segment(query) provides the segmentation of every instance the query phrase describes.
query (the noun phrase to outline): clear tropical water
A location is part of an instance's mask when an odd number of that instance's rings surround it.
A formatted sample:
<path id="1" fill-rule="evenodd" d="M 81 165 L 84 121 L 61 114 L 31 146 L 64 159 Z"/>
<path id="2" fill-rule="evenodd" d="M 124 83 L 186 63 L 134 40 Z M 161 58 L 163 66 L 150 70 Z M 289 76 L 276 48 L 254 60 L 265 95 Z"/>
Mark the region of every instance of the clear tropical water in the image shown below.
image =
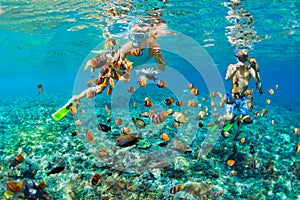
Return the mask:
<path id="1" fill-rule="evenodd" d="M 72 116 L 68 116 L 63 120 L 57 122 L 51 119 L 51 114 L 68 101 L 77 87 L 79 74 L 83 74 L 81 66 L 85 63 L 87 57 L 92 58 L 91 51 L 106 40 L 109 35 L 121 39 L 126 34 L 129 22 L 141 21 L 152 13 L 159 14 L 171 30 L 183 34 L 199 43 L 212 59 L 223 79 L 226 90 L 232 85 L 224 79 L 228 64 L 236 62 L 234 55 L 235 47 L 230 44 L 227 39 L 228 26 L 232 25 L 226 18 L 228 10 L 223 1 L 169 1 L 165 3 L 161 1 L 132 1 L 128 3 L 117 1 L 6 1 L 0 0 L 0 78 L 1 82 L 0 89 L 1 160 L 0 164 L 1 188 L 5 192 L 5 183 L 9 181 L 47 181 L 46 191 L 56 199 L 98 199 L 102 196 L 108 196 L 112 199 L 156 199 L 169 198 L 170 187 L 190 181 L 202 183 L 208 192 L 213 191 L 211 196 L 207 197 L 199 195 L 198 199 L 204 198 L 235 199 L 295 199 L 300 198 L 300 174 L 299 154 L 293 149 L 299 142 L 299 135 L 293 133 L 294 127 L 299 127 L 300 93 L 298 82 L 300 71 L 299 67 L 300 39 L 300 2 L 296 0 L 286 1 L 241 1 L 241 6 L 253 15 L 255 21 L 252 25 L 260 39 L 252 44 L 249 55 L 256 58 L 261 68 L 261 76 L 264 92 L 261 96 L 255 90 L 254 97 L 254 110 L 267 109 L 269 113 L 263 118 L 258 118 L 242 132 L 244 137 L 253 143 L 258 153 L 255 158 L 259 161 L 260 166 L 247 171 L 242 169 L 252 161 L 246 146 L 239 146 L 237 151 L 247 158 L 240 158 L 242 165 L 237 167 L 238 176 L 230 176 L 229 172 L 234 169 L 229 168 L 226 163 L 231 154 L 233 144 L 230 139 L 221 138 L 215 146 L 225 149 L 222 153 L 215 153 L 200 161 L 195 161 L 195 157 L 183 156 L 190 164 L 183 170 L 175 170 L 171 167 L 162 169 L 161 178 L 154 178 L 150 172 L 145 172 L 141 175 L 119 174 L 116 169 L 104 168 L 103 163 L 99 164 L 93 153 L 94 146 L 87 145 L 84 132 L 79 139 L 73 139 L 69 134 L 76 129 Z M 203 93 L 207 93 L 207 87 L 201 76 L 197 75 L 184 59 L 173 59 L 171 52 L 164 52 L 167 64 L 181 73 Z M 68 160 L 68 169 L 62 174 L 48 176 L 44 174 L 63 160 Z M 115 190 L 124 190 L 121 186 L 113 191 L 112 186 L 116 180 L 123 181 L 129 180 L 134 189 L 127 189 L 128 196 Z M 106 180 L 100 189 L 90 185 L 90 177 L 98 171 Z M 21 163 L 19 172 L 8 164 L 19 153 L 25 155 L 26 163 Z M 103 94 L 99 99 L 97 114 L 104 115 L 104 106 L 111 100 Z M 157 93 L 150 88 L 147 92 L 143 91 L 131 99 L 130 103 Z M 190 147 L 197 153 L 196 146 L 201 144 L 204 137 L 199 131 L 195 141 Z M 115 16 L 110 12 L 111 8 L 126 8 L 129 12 L 123 12 L 121 16 Z M 175 194 L 175 199 L 181 199 L 193 192 L 182 191 Z M 279 87 L 273 96 L 269 95 L 268 90 L 274 88 L 277 83 Z M 116 136 L 100 136 L 100 142 L 102 137 L 115 142 Z M 39 95 L 37 84 L 43 84 L 43 93 Z M 33 178 L 27 174 L 33 169 L 38 170 Z M 218 197 L 213 196 L 223 188 L 226 192 Z M 100 147 L 113 149 L 112 142 Z M 148 196 L 141 186 L 151 189 Z M 162 99 L 170 97 L 168 93 L 162 93 Z M 274 166 L 274 173 L 268 171 L 269 166 Z M 265 99 L 271 99 L 270 106 L 265 103 Z M 249 87 L 255 87 L 253 80 Z M 176 133 L 169 135 L 175 137 Z M 177 160 L 172 154 L 172 159 Z M 72 186 L 69 179 L 73 180 Z M 275 124 L 271 125 L 273 119 Z"/>

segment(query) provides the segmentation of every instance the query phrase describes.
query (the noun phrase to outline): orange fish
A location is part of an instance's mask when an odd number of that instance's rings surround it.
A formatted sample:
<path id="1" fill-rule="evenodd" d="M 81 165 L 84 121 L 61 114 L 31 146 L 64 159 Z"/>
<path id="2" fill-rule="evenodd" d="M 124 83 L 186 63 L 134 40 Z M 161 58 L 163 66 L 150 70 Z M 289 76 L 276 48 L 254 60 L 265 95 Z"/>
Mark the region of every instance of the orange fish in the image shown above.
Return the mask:
<path id="1" fill-rule="evenodd" d="M 105 110 L 108 116 L 109 114 L 110 116 L 110 111 L 107 105 L 105 105 Z"/>
<path id="2" fill-rule="evenodd" d="M 14 193 L 21 192 L 21 190 L 23 185 L 22 183 L 12 182 L 7 182 L 6 185 L 7 190 L 8 190 Z"/>
<path id="3" fill-rule="evenodd" d="M 69 107 L 70 113 L 73 115 L 75 115 L 77 111 L 77 108 L 76 107 L 72 105 L 72 106 Z"/>
<path id="4" fill-rule="evenodd" d="M 192 89 L 193 88 L 193 84 L 189 83 L 188 86 L 189 89 Z"/>
<path id="5" fill-rule="evenodd" d="M 227 162 L 228 166 L 232 167 L 233 166 L 237 163 L 236 162 L 235 160 L 228 160 Z"/>
<path id="6" fill-rule="evenodd" d="M 240 145 L 244 144 L 245 140 L 245 138 L 241 138 L 239 143 Z"/>
<path id="7" fill-rule="evenodd" d="M 178 123 L 174 123 L 173 126 L 173 128 L 178 129 L 179 125 Z"/>
<path id="8" fill-rule="evenodd" d="M 172 106 L 173 102 L 174 104 L 174 100 L 171 96 L 169 99 L 165 99 L 164 102 L 166 105 L 171 106 Z"/>
<path id="9" fill-rule="evenodd" d="M 24 158 L 22 155 L 23 154 L 20 154 L 16 156 L 14 160 L 14 162 L 15 164 L 19 164 L 23 162 Z"/>
<path id="10" fill-rule="evenodd" d="M 274 90 L 273 89 L 269 89 L 269 91 L 268 91 L 270 95 L 273 95 L 274 94 Z"/>
<path id="11" fill-rule="evenodd" d="M 154 105 L 153 104 L 150 98 L 148 97 L 147 96 L 144 100 L 144 104 L 146 107 L 150 107 Z"/>
<path id="12" fill-rule="evenodd" d="M 167 84 L 165 81 L 161 80 L 160 79 L 157 83 L 157 86 L 160 88 L 166 88 Z"/>
<path id="13" fill-rule="evenodd" d="M 101 177 L 101 175 L 97 173 L 95 174 L 94 174 L 91 181 L 92 183 L 92 185 L 98 185 L 100 181 Z"/>
<path id="14" fill-rule="evenodd" d="M 237 175 L 237 171 L 234 170 L 230 172 L 230 176 L 236 176 Z"/>
<path id="15" fill-rule="evenodd" d="M 43 181 L 39 183 L 38 186 L 38 187 L 40 190 L 44 190 L 46 187 L 46 183 Z"/>
<path id="16" fill-rule="evenodd" d="M 171 194 L 174 194 L 182 190 L 183 188 L 184 190 L 184 185 L 182 184 L 178 185 L 177 185 L 171 188 L 170 191 Z"/>
<path id="17" fill-rule="evenodd" d="M 300 144 L 297 144 L 295 147 L 295 151 L 299 153 L 300 151 Z"/>
<path id="18" fill-rule="evenodd" d="M 94 136 L 92 132 L 90 130 L 86 129 L 86 134 L 87 140 L 91 143 L 95 142 L 94 141 Z"/>
<path id="19" fill-rule="evenodd" d="M 116 126 L 120 126 L 122 124 L 122 120 L 119 118 L 118 117 L 115 121 Z"/>
<path id="20" fill-rule="evenodd" d="M 199 92 L 197 88 L 192 88 L 191 90 L 191 94 L 195 96 L 196 96 L 200 93 Z"/>
<path id="21" fill-rule="evenodd" d="M 161 139 L 165 141 L 169 141 L 169 138 L 168 134 L 164 133 L 161 133 L 160 136 Z"/>

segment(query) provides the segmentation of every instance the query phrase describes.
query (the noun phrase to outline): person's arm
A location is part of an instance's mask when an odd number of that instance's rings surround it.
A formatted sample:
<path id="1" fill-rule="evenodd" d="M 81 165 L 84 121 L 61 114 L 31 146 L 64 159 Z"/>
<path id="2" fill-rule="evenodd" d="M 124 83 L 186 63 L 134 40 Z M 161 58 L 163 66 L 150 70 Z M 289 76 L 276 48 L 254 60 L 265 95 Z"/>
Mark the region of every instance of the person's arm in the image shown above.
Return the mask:
<path id="1" fill-rule="evenodd" d="M 256 85 L 256 87 L 261 95 L 263 92 L 262 85 L 259 72 L 258 73 L 255 69 L 251 68 L 250 71 L 251 76 L 252 76 L 255 81 Z"/>
<path id="2" fill-rule="evenodd" d="M 233 75 L 234 76 L 238 69 L 238 65 L 234 64 L 230 64 L 227 69 L 226 75 L 225 79 L 228 81 L 228 80 L 232 79 Z"/>

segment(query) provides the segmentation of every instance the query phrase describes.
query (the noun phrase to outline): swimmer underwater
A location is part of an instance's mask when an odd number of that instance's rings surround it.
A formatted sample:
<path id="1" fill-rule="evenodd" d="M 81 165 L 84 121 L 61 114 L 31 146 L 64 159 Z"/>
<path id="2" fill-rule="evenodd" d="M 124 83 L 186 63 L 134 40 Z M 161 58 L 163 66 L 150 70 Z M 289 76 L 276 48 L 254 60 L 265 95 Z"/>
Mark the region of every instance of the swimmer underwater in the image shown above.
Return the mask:
<path id="1" fill-rule="evenodd" d="M 218 118 L 217 123 L 226 122 L 230 121 L 229 125 L 233 125 L 237 121 L 239 127 L 239 123 L 245 124 L 249 124 L 253 122 L 253 120 L 249 113 L 251 111 L 252 107 L 251 99 L 248 98 L 249 92 L 248 87 L 251 77 L 255 80 L 257 90 L 261 95 L 263 92 L 262 85 L 259 72 L 259 66 L 257 63 L 255 58 L 248 58 L 248 50 L 242 49 L 237 51 L 236 58 L 237 56 L 238 62 L 235 64 L 231 64 L 228 66 L 225 78 L 228 82 L 230 79 L 232 83 L 232 90 L 227 94 L 226 105 L 226 114 Z M 234 112 L 237 108 L 239 112 L 240 116 L 239 118 Z M 229 136 L 224 134 L 224 128 L 221 135 L 226 138 Z M 231 127 L 226 129 L 230 129 L 232 126 Z"/>
<path id="2" fill-rule="evenodd" d="M 78 94 L 73 96 L 66 104 L 54 113 L 52 114 L 52 118 L 57 121 L 63 118 L 69 111 L 69 107 L 72 105 L 78 108 L 81 104 L 80 99 L 85 98 L 92 98 L 101 93 L 109 86 L 110 91 L 114 86 L 114 80 L 119 81 L 124 81 L 128 83 L 130 79 L 130 72 L 133 67 L 131 62 L 126 59 L 129 56 L 139 56 L 143 55 L 143 50 L 148 48 L 148 59 L 154 57 L 158 68 L 161 71 L 165 71 L 166 65 L 159 46 L 157 42 L 157 38 L 168 34 L 174 34 L 174 32 L 169 31 L 166 24 L 161 21 L 157 23 L 143 24 L 138 24 L 132 23 L 129 37 L 130 41 L 121 46 L 113 39 L 109 38 L 106 43 L 106 50 L 110 50 L 107 54 L 107 52 L 98 55 L 87 62 L 84 68 L 84 73 L 89 67 L 91 68 L 92 78 L 96 69 L 100 68 L 99 77 L 94 80 L 95 86 L 87 89 Z M 115 45 L 119 48 L 114 49 Z"/>

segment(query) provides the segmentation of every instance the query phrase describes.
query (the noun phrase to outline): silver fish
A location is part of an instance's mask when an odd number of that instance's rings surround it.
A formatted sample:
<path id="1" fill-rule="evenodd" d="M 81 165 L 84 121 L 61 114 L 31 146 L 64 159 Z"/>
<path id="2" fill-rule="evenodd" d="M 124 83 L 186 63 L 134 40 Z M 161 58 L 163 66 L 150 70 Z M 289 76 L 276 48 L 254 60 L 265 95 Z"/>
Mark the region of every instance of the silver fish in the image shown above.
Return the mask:
<path id="1" fill-rule="evenodd" d="M 156 75 L 160 74 L 160 71 L 153 68 L 146 68 L 139 70 L 135 70 L 136 74 L 142 73 L 143 74 L 148 74 L 148 75 L 152 74 Z"/>

